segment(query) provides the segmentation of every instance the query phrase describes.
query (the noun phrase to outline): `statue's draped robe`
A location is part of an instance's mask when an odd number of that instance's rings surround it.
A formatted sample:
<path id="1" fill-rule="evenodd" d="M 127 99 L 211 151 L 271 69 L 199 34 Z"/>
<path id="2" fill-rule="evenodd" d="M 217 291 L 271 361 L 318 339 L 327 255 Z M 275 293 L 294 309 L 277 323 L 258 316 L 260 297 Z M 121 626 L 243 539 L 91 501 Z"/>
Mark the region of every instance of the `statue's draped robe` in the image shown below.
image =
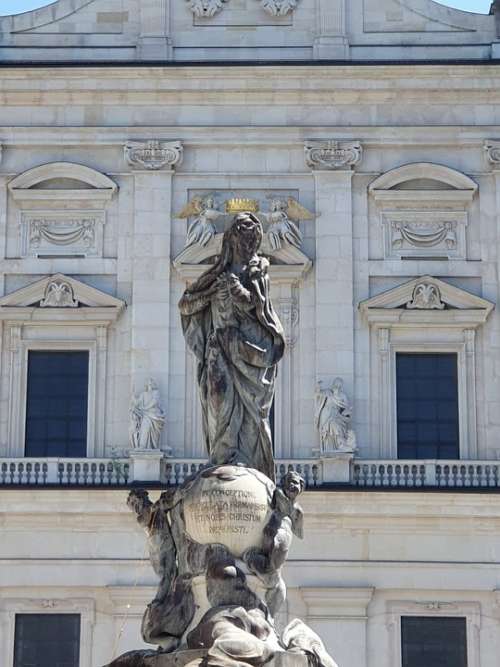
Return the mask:
<path id="1" fill-rule="evenodd" d="M 269 293 L 268 261 L 256 256 L 250 263 L 247 278 L 241 280 L 250 293 L 251 303 L 243 302 L 233 297 L 226 299 L 221 295 L 216 282 L 218 277 L 225 273 L 225 268 L 221 262 L 207 272 L 181 299 L 180 308 L 184 333 L 188 346 L 196 356 L 198 364 L 198 380 L 202 402 L 204 434 L 211 462 L 215 464 L 241 463 L 259 470 L 273 480 L 275 476 L 269 416 L 273 400 L 277 365 L 283 355 L 285 346 L 282 326 L 271 304 Z"/>

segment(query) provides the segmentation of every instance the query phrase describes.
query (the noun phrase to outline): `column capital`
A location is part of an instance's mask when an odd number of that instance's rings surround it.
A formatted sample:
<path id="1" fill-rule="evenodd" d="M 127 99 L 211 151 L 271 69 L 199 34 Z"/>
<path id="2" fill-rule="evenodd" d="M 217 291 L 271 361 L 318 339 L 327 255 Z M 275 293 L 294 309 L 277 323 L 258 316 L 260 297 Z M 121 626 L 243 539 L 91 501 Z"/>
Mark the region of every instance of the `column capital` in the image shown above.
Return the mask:
<path id="1" fill-rule="evenodd" d="M 363 149 L 360 141 L 342 141 L 334 139 L 326 140 L 307 140 L 304 145 L 306 164 L 314 170 L 333 171 L 350 171 L 361 162 L 363 154 Z"/>
<path id="2" fill-rule="evenodd" d="M 487 160 L 491 164 L 495 170 L 500 170 L 500 140 L 486 140 L 484 143 L 484 148 Z"/>
<path id="3" fill-rule="evenodd" d="M 172 171 L 182 163 L 183 155 L 183 145 L 181 141 L 169 142 L 157 140 L 149 140 L 145 141 L 130 141 L 125 145 L 124 150 L 127 163 L 133 167 L 150 171 L 158 171 L 164 169 Z"/>

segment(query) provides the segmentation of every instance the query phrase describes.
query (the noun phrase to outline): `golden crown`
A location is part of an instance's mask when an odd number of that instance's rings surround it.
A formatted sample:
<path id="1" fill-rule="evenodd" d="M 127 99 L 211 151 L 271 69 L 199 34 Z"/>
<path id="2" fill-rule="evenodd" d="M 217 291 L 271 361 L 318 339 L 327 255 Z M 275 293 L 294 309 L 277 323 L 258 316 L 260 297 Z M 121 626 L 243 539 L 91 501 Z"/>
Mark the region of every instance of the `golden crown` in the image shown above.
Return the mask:
<path id="1" fill-rule="evenodd" d="M 225 206 L 226 213 L 230 214 L 234 214 L 246 212 L 257 213 L 259 210 L 259 203 L 257 200 L 242 198 L 234 198 L 226 201 Z"/>

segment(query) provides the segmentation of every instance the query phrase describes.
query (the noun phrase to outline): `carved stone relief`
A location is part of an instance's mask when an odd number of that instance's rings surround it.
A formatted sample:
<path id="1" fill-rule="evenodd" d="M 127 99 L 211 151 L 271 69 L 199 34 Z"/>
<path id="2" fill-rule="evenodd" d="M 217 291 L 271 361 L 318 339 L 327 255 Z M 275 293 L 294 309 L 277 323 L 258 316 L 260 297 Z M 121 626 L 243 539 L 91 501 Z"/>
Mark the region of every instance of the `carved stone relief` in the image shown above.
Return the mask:
<path id="1" fill-rule="evenodd" d="M 125 154 L 126 160 L 131 166 L 148 170 L 160 170 L 166 168 L 172 169 L 181 163 L 183 156 L 183 147 L 181 142 L 164 142 L 156 140 L 150 140 L 148 141 L 131 141 L 126 144 L 125 149 Z"/>
<path id="2" fill-rule="evenodd" d="M 384 211 L 382 215 L 382 221 L 384 228 L 385 244 L 385 259 L 399 259 L 406 256 L 421 256 L 444 257 L 458 259 L 465 259 L 466 251 L 465 243 L 468 218 L 466 211 L 448 211 L 411 210 L 407 211 Z"/>
<path id="3" fill-rule="evenodd" d="M 267 194 L 256 198 L 244 196 L 228 196 L 227 193 L 196 194 L 175 217 L 189 221 L 185 244 L 185 249 L 192 246 L 207 247 L 217 235 L 223 232 L 226 224 L 232 215 L 242 212 L 253 212 L 265 225 L 265 236 L 262 249 L 274 252 L 291 247 L 300 249 L 302 245 L 302 235 L 297 223 L 301 221 L 315 220 L 315 215 L 299 203 L 296 198 L 288 194 L 278 193 Z M 262 212 L 262 208 L 268 208 Z"/>
<path id="4" fill-rule="evenodd" d="M 406 309 L 433 310 L 443 310 L 446 304 L 442 302 L 440 290 L 436 285 L 429 283 L 419 283 L 414 290 L 412 300 L 406 304 Z"/>
<path id="5" fill-rule="evenodd" d="M 285 341 L 288 348 L 293 348 L 297 344 L 299 316 L 299 305 L 297 299 L 293 296 L 289 298 L 282 298 L 277 301 L 277 308 L 280 320 L 283 326 Z"/>
<path id="6" fill-rule="evenodd" d="M 484 146 L 486 153 L 487 158 L 489 162 L 497 167 L 500 167 L 500 140 L 495 141 L 491 139 L 490 141 L 486 141 Z"/>
<path id="7" fill-rule="evenodd" d="M 306 162 L 308 166 L 314 169 L 344 169 L 348 170 L 354 167 L 361 161 L 363 150 L 360 142 L 343 142 L 335 140 L 313 140 L 305 143 L 305 152 Z"/>
<path id="8" fill-rule="evenodd" d="M 60 280 L 56 280 L 48 283 L 44 297 L 39 304 L 41 308 L 55 307 L 56 308 L 76 308 L 79 306 L 79 302 L 75 298 L 73 288 L 70 283 Z"/>
<path id="9" fill-rule="evenodd" d="M 102 256 L 103 228 L 105 221 L 105 212 L 59 211 L 42 212 L 34 211 L 23 211 L 21 217 L 21 256 L 66 255 Z"/>
<path id="10" fill-rule="evenodd" d="M 229 0 L 186 0 L 190 9 L 197 18 L 209 18 L 214 16 L 221 11 L 224 5 Z"/>
<path id="11" fill-rule="evenodd" d="M 260 3 L 263 9 L 269 14 L 277 17 L 286 15 L 293 11 L 297 6 L 299 0 L 260 0 Z"/>

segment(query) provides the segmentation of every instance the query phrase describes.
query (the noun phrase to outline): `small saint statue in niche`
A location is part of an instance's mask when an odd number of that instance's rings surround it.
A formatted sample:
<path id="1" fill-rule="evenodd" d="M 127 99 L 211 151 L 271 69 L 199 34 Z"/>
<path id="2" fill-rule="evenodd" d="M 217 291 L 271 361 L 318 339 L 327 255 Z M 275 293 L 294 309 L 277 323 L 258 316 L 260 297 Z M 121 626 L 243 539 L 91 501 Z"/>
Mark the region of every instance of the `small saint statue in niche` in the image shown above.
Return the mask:
<path id="1" fill-rule="evenodd" d="M 261 222 L 252 213 L 241 213 L 235 217 L 230 227 L 224 234 L 221 253 L 215 264 L 186 290 L 179 304 L 186 343 L 196 357 L 198 364 L 198 378 L 202 408 L 204 436 L 212 465 L 241 464 L 258 469 L 273 481 L 275 476 L 269 415 L 273 401 L 277 366 L 284 353 L 285 345 L 283 328 L 271 303 L 268 272 L 269 261 L 257 254 L 264 236 Z"/>
<path id="2" fill-rule="evenodd" d="M 137 450 L 155 450 L 159 449 L 161 433 L 165 422 L 165 414 L 160 403 L 160 393 L 157 384 L 152 378 L 146 382 L 144 391 L 138 394 L 134 392 L 132 396 L 130 408 L 130 419 L 129 434 L 131 448 Z"/>
<path id="3" fill-rule="evenodd" d="M 356 437 L 352 425 L 352 407 L 345 391 L 342 378 L 336 378 L 330 388 L 325 388 L 322 381 L 317 382 L 316 393 L 316 426 L 319 432 L 321 444 L 321 453 L 325 454 L 337 452 L 356 452 Z"/>

